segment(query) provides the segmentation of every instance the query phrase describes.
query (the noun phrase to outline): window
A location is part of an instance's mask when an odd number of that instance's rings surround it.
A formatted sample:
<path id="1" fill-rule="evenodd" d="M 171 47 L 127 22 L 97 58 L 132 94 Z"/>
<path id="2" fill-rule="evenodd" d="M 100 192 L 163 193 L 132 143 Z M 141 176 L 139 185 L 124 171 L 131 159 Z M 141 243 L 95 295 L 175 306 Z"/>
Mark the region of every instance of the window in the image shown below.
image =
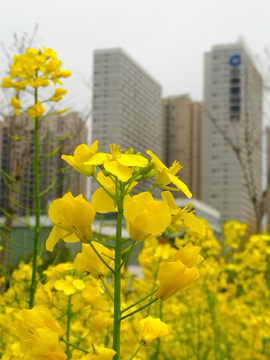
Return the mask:
<path id="1" fill-rule="evenodd" d="M 234 77 L 230 79 L 231 84 L 239 84 L 240 82 L 240 78 L 238 78 Z"/>
<path id="2" fill-rule="evenodd" d="M 236 88 L 231 88 L 230 91 L 231 94 L 240 94 L 240 88 L 238 87 L 234 87 Z"/>

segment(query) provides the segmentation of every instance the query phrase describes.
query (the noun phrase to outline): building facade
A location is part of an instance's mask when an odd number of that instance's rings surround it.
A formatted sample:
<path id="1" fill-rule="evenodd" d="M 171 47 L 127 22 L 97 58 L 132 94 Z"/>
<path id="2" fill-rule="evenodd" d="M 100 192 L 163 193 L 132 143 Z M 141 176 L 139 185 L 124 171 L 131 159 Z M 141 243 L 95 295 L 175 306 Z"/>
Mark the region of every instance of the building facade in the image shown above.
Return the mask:
<path id="1" fill-rule="evenodd" d="M 61 197 L 70 190 L 74 196 L 81 194 L 86 195 L 86 177 L 72 169 L 63 169 L 68 167 L 67 163 L 61 159 L 61 154 L 68 154 L 72 155 L 76 146 L 87 141 L 87 132 L 85 126 L 85 122 L 81 120 L 77 113 L 71 113 L 64 116 L 56 115 L 48 116 L 40 120 L 39 133 L 41 138 L 39 151 L 41 156 L 40 169 L 40 192 L 44 191 L 55 181 L 51 191 L 41 198 L 41 208 L 45 209 L 54 199 Z M 20 182 L 18 185 L 10 179 L 2 172 L 0 179 L 0 216 L 4 215 L 3 210 L 7 210 L 8 201 L 7 196 L 10 192 L 6 182 L 16 189 L 16 195 L 13 194 L 14 200 L 22 207 L 14 206 L 14 216 L 21 216 L 25 215 L 28 209 L 34 209 L 34 171 L 33 167 L 34 145 L 34 124 L 32 119 L 23 114 L 19 116 L 13 116 L 0 123 L 0 159 L 1 169 L 7 174 Z M 61 144 L 61 149 L 53 156 L 48 155 L 56 150 Z M 69 135 L 66 139 L 58 140 Z"/>
<path id="2" fill-rule="evenodd" d="M 99 146 L 98 150 L 104 152 L 110 152 L 109 146 L 114 143 L 120 146 L 123 151 L 133 148 L 135 153 L 140 152 L 146 157 L 145 151 L 151 149 L 158 157 L 162 159 L 163 149 L 162 150 L 163 136 L 162 105 L 161 100 L 161 85 L 122 49 L 107 49 L 94 51 L 93 83 L 94 81 L 93 97 L 92 136 L 92 141 L 99 140 Z M 134 192 L 146 190 L 150 188 L 153 183 L 153 179 L 150 179 L 145 182 L 141 182 L 134 188 Z M 92 192 L 97 188 L 96 184 L 92 181 Z"/>
<path id="3" fill-rule="evenodd" d="M 255 213 L 252 205 L 249 186 L 253 186 L 258 196 L 262 190 L 262 78 L 247 48 L 243 42 L 232 44 L 214 46 L 211 51 L 205 54 L 204 104 L 203 127 L 203 200 L 220 211 L 222 221 L 234 219 L 248 223 L 251 229 L 255 229 Z M 243 166 L 241 167 L 233 146 L 241 157 Z"/>
<path id="4" fill-rule="evenodd" d="M 178 175 L 181 180 L 187 185 L 195 198 L 201 199 L 202 187 L 201 170 L 202 172 L 202 104 L 198 102 L 193 102 L 187 94 L 182 96 L 174 97 L 170 97 L 163 100 L 163 115 L 165 132 L 164 133 L 165 137 L 164 142 L 164 152 L 165 164 L 169 168 L 176 159 L 183 166 Z M 174 197 L 182 197 L 186 198 L 185 194 L 181 192 L 175 192 Z"/>

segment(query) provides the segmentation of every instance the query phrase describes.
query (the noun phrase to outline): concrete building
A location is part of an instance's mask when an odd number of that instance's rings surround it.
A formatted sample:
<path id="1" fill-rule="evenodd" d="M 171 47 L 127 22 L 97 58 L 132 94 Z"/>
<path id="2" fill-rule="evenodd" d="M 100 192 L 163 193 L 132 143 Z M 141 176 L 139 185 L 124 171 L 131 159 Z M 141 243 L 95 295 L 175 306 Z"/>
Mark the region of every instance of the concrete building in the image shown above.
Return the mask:
<path id="1" fill-rule="evenodd" d="M 205 54 L 204 104 L 203 129 L 203 201 L 219 210 L 223 221 L 234 219 L 248 223 L 251 229 L 255 229 L 255 215 L 248 189 L 247 184 L 253 182 L 258 195 L 262 190 L 262 143 L 261 139 L 262 131 L 262 78 L 246 46 L 243 42 L 233 44 L 213 46 L 211 51 Z M 239 149 L 242 161 L 244 165 L 244 172 L 231 145 L 224 135 Z M 244 173 L 246 171 L 246 179 Z"/>
<path id="2" fill-rule="evenodd" d="M 55 198 L 61 197 L 70 189 L 74 196 L 81 193 L 86 195 L 86 177 L 72 169 L 67 169 L 64 171 L 56 171 L 68 167 L 67 163 L 61 159 L 61 154 L 68 154 L 72 155 L 77 145 L 87 141 L 87 132 L 85 128 L 85 122 L 81 120 L 77 113 L 71 113 L 64 116 L 56 115 L 51 115 L 40 120 L 39 132 L 41 140 L 40 152 L 42 161 L 40 163 L 40 192 L 46 190 L 52 183 L 55 179 L 54 190 L 41 198 L 41 208 L 45 209 Z M 4 122 L 0 122 L 0 159 L 1 169 L 21 182 L 18 186 L 2 173 L 0 180 L 0 207 L 6 211 L 8 188 L 5 180 L 17 189 L 15 200 L 21 207 L 15 206 L 15 216 L 21 216 L 26 214 L 26 208 L 34 210 L 34 176 L 33 167 L 34 145 L 34 124 L 32 119 L 23 114 L 17 117 L 6 118 Z M 60 149 L 55 156 L 51 157 L 48 155 L 55 150 L 61 145 Z M 12 135 L 20 138 L 15 141 L 9 136 Z M 72 135 L 61 141 L 56 141 L 70 134 Z M 64 178 L 63 184 L 57 187 Z M 4 214 L 0 208 L 0 216 Z"/>
<path id="3" fill-rule="evenodd" d="M 178 175 L 181 180 L 187 185 L 195 198 L 201 199 L 202 181 L 201 177 L 202 167 L 202 104 L 198 102 L 193 102 L 187 94 L 182 96 L 174 97 L 170 97 L 163 100 L 163 115 L 165 132 L 164 133 L 165 137 L 164 142 L 164 153 L 165 163 L 168 167 L 172 165 L 173 161 L 177 160 L 183 166 Z M 182 197 L 186 198 L 185 194 L 181 192 L 175 192 L 173 197 Z"/>
<path id="4" fill-rule="evenodd" d="M 124 51 L 118 48 L 118 49 L 95 50 L 94 55 L 93 82 L 94 83 L 93 96 L 92 137 L 92 141 L 99 140 L 99 151 L 106 152 L 110 152 L 109 145 L 114 143 L 119 145 L 125 151 L 132 147 L 136 153 L 139 151 L 144 155 L 146 150 L 151 149 L 158 157 L 162 159 L 163 127 L 162 117 L 161 86 L 155 79 Z M 147 182 L 141 182 L 134 188 L 134 192 L 146 190 L 150 188 L 153 183 L 153 178 Z M 92 181 L 92 192 L 97 188 L 96 184 Z"/>

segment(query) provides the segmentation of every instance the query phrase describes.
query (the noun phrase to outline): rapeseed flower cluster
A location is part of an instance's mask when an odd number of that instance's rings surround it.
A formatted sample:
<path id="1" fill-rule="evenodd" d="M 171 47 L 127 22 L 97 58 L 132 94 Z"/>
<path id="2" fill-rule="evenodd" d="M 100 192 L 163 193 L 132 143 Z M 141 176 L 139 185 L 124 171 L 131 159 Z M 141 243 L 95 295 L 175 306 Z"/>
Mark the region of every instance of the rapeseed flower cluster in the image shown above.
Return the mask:
<path id="1" fill-rule="evenodd" d="M 48 87 L 52 81 L 55 84 L 64 85 L 59 79 L 71 76 L 71 72 L 68 70 L 61 70 L 61 61 L 58 60 L 56 52 L 43 46 L 43 51 L 38 49 L 29 48 L 24 54 L 13 56 L 13 64 L 10 65 L 9 77 L 3 78 L 1 86 L 4 88 L 14 88 L 18 96 L 11 98 L 10 106 L 15 108 L 14 114 L 18 117 L 22 108 L 19 98 L 20 91 L 28 90 L 29 91 L 34 90 L 34 94 L 37 94 L 37 89 L 43 87 Z M 36 97 L 33 107 L 29 107 L 27 111 L 26 110 L 28 116 L 34 119 L 43 115 L 45 111 L 45 109 L 40 101 L 39 102 Z M 48 99 L 43 102 L 50 100 L 58 103 L 67 92 L 67 89 L 56 88 L 54 94 Z"/>
<path id="2" fill-rule="evenodd" d="M 209 227 L 205 224 L 207 233 L 205 237 L 197 233 L 187 229 L 183 237 L 174 239 L 158 238 L 147 239 L 139 256 L 144 276 L 141 280 L 134 278 L 124 267 L 121 278 L 122 288 L 121 293 L 123 310 L 149 294 L 149 290 L 164 286 L 157 275 L 162 264 L 180 261 L 189 269 L 199 264 L 200 276 L 194 283 L 160 303 L 154 302 L 150 306 L 123 320 L 121 332 L 121 358 L 128 360 L 137 347 L 136 340 L 142 347 L 134 359 L 148 360 L 155 357 L 173 359 L 237 359 L 244 360 L 253 359 L 266 360 L 270 349 L 269 272 L 270 235 L 264 234 L 251 235 L 247 240 L 244 233 L 240 235 L 244 246 L 239 249 L 225 245 L 221 246 Z M 115 353 L 112 348 L 113 334 L 113 316 L 112 301 L 106 289 L 100 280 L 88 270 L 78 269 L 74 263 L 66 263 L 50 267 L 43 272 L 44 280 L 38 286 L 36 293 L 36 306 L 31 310 L 27 310 L 27 289 L 29 284 L 31 264 L 21 264 L 19 269 L 14 271 L 11 277 L 9 289 L 1 296 L 0 339 L 3 359 L 24 359 L 26 355 L 30 358 L 54 358 L 65 359 L 67 355 L 71 359 L 112 359 Z M 82 351 L 66 343 L 68 323 L 68 312 L 71 316 L 71 327 L 69 331 L 69 342 L 88 352 Z M 124 315 L 136 310 L 149 302 L 148 298 L 123 313 Z M 110 277 L 104 277 L 107 289 L 113 294 L 113 285 Z M 236 232 L 239 224 L 234 222 L 225 224 L 225 230 L 236 225 Z M 199 247 L 205 261 L 200 261 Z M 149 299 L 155 300 L 157 291 Z"/>

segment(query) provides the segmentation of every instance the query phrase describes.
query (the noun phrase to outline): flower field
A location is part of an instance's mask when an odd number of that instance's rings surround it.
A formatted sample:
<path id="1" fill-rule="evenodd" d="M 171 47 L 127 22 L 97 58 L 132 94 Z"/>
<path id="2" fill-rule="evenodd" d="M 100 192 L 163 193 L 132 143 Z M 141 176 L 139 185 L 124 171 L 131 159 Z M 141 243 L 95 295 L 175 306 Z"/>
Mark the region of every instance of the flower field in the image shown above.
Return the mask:
<path id="1" fill-rule="evenodd" d="M 44 47 L 44 51 L 29 48 L 25 54 L 14 57 L 9 78 L 3 78 L 2 88 L 14 88 L 15 92 L 26 91 L 34 96 L 33 106 L 25 109 L 18 96 L 10 99 L 16 116 L 24 110 L 35 123 L 34 145 L 35 207 L 35 221 L 30 260 L 21 263 L 10 275 L 1 269 L 1 283 L 7 288 L 0 296 L 0 353 L 3 360 L 66 360 L 70 359 L 131 360 L 166 360 L 177 359 L 182 360 L 269 359 L 270 321 L 269 299 L 270 271 L 269 265 L 270 237 L 267 233 L 253 235 L 248 238 L 246 234 L 247 226 L 236 221 L 226 222 L 218 240 L 206 221 L 196 217 L 191 202 L 181 209 L 176 205 L 173 192 L 182 191 L 189 198 L 193 197 L 190 191 L 177 175 L 181 167 L 177 160 L 168 169 L 151 150 L 146 151 L 150 159 L 131 148 L 125 152 L 116 144 L 111 145 L 108 153 L 98 152 L 98 140 L 90 146 L 81 143 L 73 153 L 61 156 L 71 167 L 85 176 L 93 178 L 100 187 L 92 194 L 91 204 L 82 195 L 74 196 L 70 191 L 50 204 L 48 214 L 53 226 L 43 248 L 40 237 L 43 226 L 40 220 L 42 212 L 39 199 L 53 189 L 54 183 L 41 193 L 39 183 L 40 176 L 39 163 L 57 154 L 57 150 L 45 156 L 39 153 L 40 144 L 47 134 L 39 134 L 39 121 L 46 116 L 42 102 L 59 102 L 67 90 L 57 87 L 48 99 L 41 101 L 38 96 L 42 87 L 60 84 L 59 78 L 67 78 L 72 74 L 67 70 L 60 70 L 61 63 L 51 49 Z M 117 213 L 115 236 L 106 238 L 92 231 L 92 224 L 97 214 Z M 73 262 L 57 263 L 56 245 L 59 241 L 70 243 L 78 242 L 83 245 Z M 143 271 L 143 278 L 139 279 L 129 273 L 126 265 L 133 250 L 140 243 L 144 244 L 138 258 Z M 134 194 L 137 183 L 153 178 L 153 186 L 146 191 Z M 55 254 L 55 260 L 44 271 L 41 255 L 46 251 Z M 153 198 L 152 191 L 157 188 L 161 189 L 160 200 Z M 129 237 L 123 238 L 122 230 L 125 225 Z"/>

